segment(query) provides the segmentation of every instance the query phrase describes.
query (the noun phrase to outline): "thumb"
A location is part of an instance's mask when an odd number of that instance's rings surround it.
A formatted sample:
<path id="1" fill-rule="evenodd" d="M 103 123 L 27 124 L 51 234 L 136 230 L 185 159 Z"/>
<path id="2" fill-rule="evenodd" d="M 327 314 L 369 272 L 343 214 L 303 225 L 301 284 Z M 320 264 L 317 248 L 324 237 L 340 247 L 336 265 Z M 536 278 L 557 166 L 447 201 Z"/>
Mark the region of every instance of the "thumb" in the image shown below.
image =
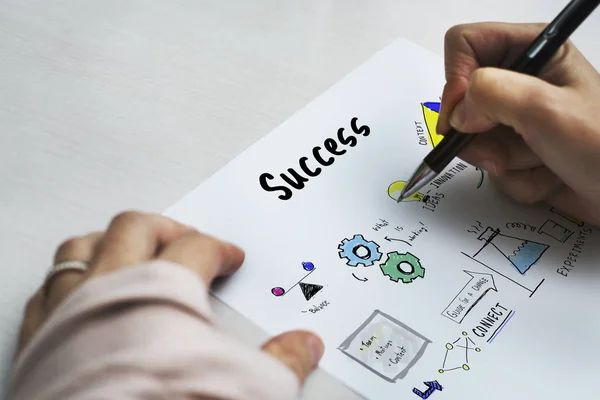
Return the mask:
<path id="1" fill-rule="evenodd" d="M 464 98 L 455 107 L 450 117 L 450 124 L 454 129 L 466 133 L 479 133 L 488 131 L 498 125 L 505 125 L 514 129 L 530 145 L 543 135 L 545 141 L 549 141 L 548 133 L 556 130 L 557 122 L 561 114 L 557 105 L 561 103 L 560 98 L 563 94 L 559 87 L 550 84 L 538 78 L 503 69 L 487 67 L 475 70 L 470 78 Z"/>
<path id="2" fill-rule="evenodd" d="M 306 331 L 290 331 L 274 337 L 262 346 L 262 350 L 285 364 L 297 377 L 301 385 L 312 371 L 316 368 L 324 352 L 324 345 L 321 339 L 313 333 Z"/>

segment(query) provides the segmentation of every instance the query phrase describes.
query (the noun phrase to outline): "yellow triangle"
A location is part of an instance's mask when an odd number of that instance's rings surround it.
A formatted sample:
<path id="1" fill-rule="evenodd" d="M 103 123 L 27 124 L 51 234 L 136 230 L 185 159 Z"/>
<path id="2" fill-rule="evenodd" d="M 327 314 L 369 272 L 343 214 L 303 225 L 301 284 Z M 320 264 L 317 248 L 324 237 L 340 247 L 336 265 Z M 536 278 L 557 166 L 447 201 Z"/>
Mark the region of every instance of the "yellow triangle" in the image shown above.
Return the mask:
<path id="1" fill-rule="evenodd" d="M 430 109 L 423 104 L 422 105 L 422 109 L 425 120 L 425 123 L 428 131 L 430 144 L 435 148 L 444 137 L 441 135 L 437 134 L 436 128 L 439 116 L 437 112 Z"/>

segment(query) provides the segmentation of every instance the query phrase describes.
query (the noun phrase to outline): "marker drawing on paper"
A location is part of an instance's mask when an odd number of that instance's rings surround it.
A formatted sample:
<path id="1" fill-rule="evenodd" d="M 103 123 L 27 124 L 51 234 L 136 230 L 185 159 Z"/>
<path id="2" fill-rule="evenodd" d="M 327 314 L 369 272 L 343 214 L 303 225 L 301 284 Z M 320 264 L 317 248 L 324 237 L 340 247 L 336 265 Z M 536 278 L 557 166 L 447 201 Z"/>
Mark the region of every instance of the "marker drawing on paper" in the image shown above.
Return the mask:
<path id="1" fill-rule="evenodd" d="M 476 170 L 480 172 L 481 176 L 480 175 L 480 179 L 477 185 L 477 189 L 481 188 L 482 185 L 485 177 L 485 173 L 484 170 L 478 167 L 476 167 Z"/>
<path id="2" fill-rule="evenodd" d="M 394 182 L 390 184 L 387 190 L 388 195 L 392 200 L 397 201 L 403 188 L 405 187 L 407 182 L 403 180 L 399 180 Z M 429 199 L 429 195 L 424 195 L 419 192 L 417 192 L 403 200 L 402 203 L 413 202 L 422 202 L 426 203 Z"/>
<path id="3" fill-rule="evenodd" d="M 405 244 L 409 246 L 413 246 L 411 245 L 413 244 L 405 240 L 401 239 L 393 238 L 386 236 L 385 239 L 386 240 L 390 242 L 400 242 Z"/>
<path id="4" fill-rule="evenodd" d="M 538 233 L 549 236 L 558 241 L 564 243 L 572 236 L 574 232 L 568 229 L 556 222 L 550 219 L 548 219 L 539 229 Z"/>
<path id="5" fill-rule="evenodd" d="M 441 391 L 443 390 L 443 386 L 436 380 L 432 381 L 428 381 L 424 382 L 424 385 L 428 388 L 424 390 L 426 391 L 421 391 L 421 390 L 417 388 L 413 388 L 413 393 L 420 397 L 422 399 L 427 399 L 433 394 L 437 391 Z"/>
<path id="6" fill-rule="evenodd" d="M 525 274 L 533 265 L 537 263 L 544 253 L 549 247 L 548 245 L 516 237 L 502 234 L 499 229 L 494 229 L 487 227 L 485 231 L 477 239 L 484 242 L 482 248 L 472 257 L 477 258 L 478 254 L 487 248 L 493 248 L 502 254 L 514 267 L 521 274 Z"/>
<path id="7" fill-rule="evenodd" d="M 440 102 L 426 102 L 421 104 L 421 106 L 429 137 L 429 142 L 432 147 L 436 147 L 443 138 L 443 135 L 439 135 L 437 132 L 437 125 L 441 104 Z"/>
<path id="8" fill-rule="evenodd" d="M 355 267 L 359 265 L 366 267 L 372 266 L 376 262 L 382 257 L 382 253 L 379 250 L 379 245 L 375 242 L 366 240 L 361 234 L 356 234 L 350 239 L 343 239 L 338 247 L 339 251 L 339 257 L 347 260 L 347 265 L 351 267 Z"/>
<path id="9" fill-rule="evenodd" d="M 554 208 L 551 208 L 551 212 L 556 214 L 576 225 L 580 227 L 584 226 L 584 222 L 578 219 L 558 210 Z"/>
<path id="10" fill-rule="evenodd" d="M 416 278 L 425 278 L 425 270 L 422 266 L 419 259 L 410 252 L 402 253 L 395 251 L 386 254 L 387 259 L 380 267 L 383 274 L 391 280 L 395 282 L 401 281 L 406 284 L 412 283 Z"/>
<path id="11" fill-rule="evenodd" d="M 501 276 L 507 280 L 511 282 L 517 286 L 525 290 L 529 293 L 529 297 L 532 297 L 544 282 L 545 278 L 543 279 L 532 289 L 522 284 L 493 268 L 481 261 L 471 256 L 464 252 L 460 253 L 473 261 L 495 273 L 497 275 Z"/>
<path id="12" fill-rule="evenodd" d="M 493 275 L 488 273 L 471 272 L 466 270 L 462 272 L 467 274 L 470 278 L 466 284 L 462 288 L 443 311 L 442 315 L 456 323 L 460 324 L 469 313 L 489 291 L 498 291 L 495 284 Z"/>
<path id="13" fill-rule="evenodd" d="M 427 347 L 432 341 L 391 316 L 376 309 L 348 338 L 341 343 L 338 349 L 350 358 L 388 382 L 394 382 L 399 379 L 403 379 L 423 355 Z"/>
<path id="14" fill-rule="evenodd" d="M 312 283 L 304 283 L 303 281 L 311 274 L 317 269 L 312 262 L 302 262 L 303 269 L 309 272 L 305 275 L 297 282 L 288 289 L 286 290 L 282 287 L 272 287 L 271 292 L 274 296 L 279 297 L 286 295 L 292 289 L 298 285 L 306 301 L 311 300 L 316 294 L 320 292 L 323 287 L 324 286 Z"/>
<path id="15" fill-rule="evenodd" d="M 512 310 L 506 315 L 506 318 L 502 321 L 501 325 L 497 327 L 497 328 L 492 334 L 487 341 L 488 343 L 492 343 L 506 325 L 514 315 L 516 311 Z"/>
<path id="16" fill-rule="evenodd" d="M 478 353 L 482 351 L 468 335 L 467 332 L 463 331 L 462 336 L 451 343 L 450 342 L 445 344 L 445 350 L 442 366 L 438 371 L 441 374 L 452 371 L 458 370 L 469 371 L 471 368 L 469 364 L 469 357 L 471 353 Z"/>
<path id="17" fill-rule="evenodd" d="M 498 380 L 497 372 L 511 368 L 515 387 L 534 387 L 538 398 L 557 400 L 559 380 L 546 379 L 560 373 L 560 366 L 568 364 L 577 381 L 595 381 L 597 373 L 588 365 L 564 351 L 551 351 L 557 343 L 572 343 L 572 329 L 546 329 L 549 317 L 557 324 L 568 323 L 590 332 L 600 331 L 600 318 L 591 318 L 600 302 L 600 292 L 586 289 L 600 285 L 596 264 L 600 264 L 600 240 L 583 222 L 553 208 L 519 204 L 500 194 L 494 185 L 486 183 L 486 172 L 458 158 L 433 180 L 404 202 L 396 202 L 414 168 L 444 137 L 436 132 L 445 81 L 443 59 L 405 40 L 397 40 L 289 118 L 165 212 L 166 216 L 243 247 L 245 255 L 242 267 L 211 290 L 215 297 L 272 334 L 299 328 L 316 332 L 327 344 L 319 366 L 366 399 L 432 399 L 465 400 L 481 397 L 482 392 L 472 390 Z M 521 357 L 532 341 L 549 352 L 532 352 L 538 360 Z M 574 346 L 596 348 L 593 336 L 579 335 Z M 588 387 L 569 387 L 571 398 L 589 397 Z M 504 400 L 507 392 L 489 390 L 484 393 L 486 400 Z M 565 299 L 578 307 L 558 306 Z M 482 367 L 492 364 L 498 368 L 493 371 Z"/>

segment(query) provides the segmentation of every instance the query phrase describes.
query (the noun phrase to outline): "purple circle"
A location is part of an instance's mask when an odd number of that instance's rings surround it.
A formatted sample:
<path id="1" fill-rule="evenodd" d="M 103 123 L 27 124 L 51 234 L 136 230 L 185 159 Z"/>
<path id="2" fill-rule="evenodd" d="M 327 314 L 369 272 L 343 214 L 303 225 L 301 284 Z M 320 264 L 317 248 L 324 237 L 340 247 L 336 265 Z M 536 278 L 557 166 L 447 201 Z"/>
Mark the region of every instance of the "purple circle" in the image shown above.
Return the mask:
<path id="1" fill-rule="evenodd" d="M 276 297 L 282 296 L 285 292 L 285 290 L 281 287 L 273 287 L 271 291 L 273 295 L 278 296 Z"/>
<path id="2" fill-rule="evenodd" d="M 302 262 L 303 268 L 307 271 L 311 271 L 315 268 L 313 263 L 311 262 Z"/>

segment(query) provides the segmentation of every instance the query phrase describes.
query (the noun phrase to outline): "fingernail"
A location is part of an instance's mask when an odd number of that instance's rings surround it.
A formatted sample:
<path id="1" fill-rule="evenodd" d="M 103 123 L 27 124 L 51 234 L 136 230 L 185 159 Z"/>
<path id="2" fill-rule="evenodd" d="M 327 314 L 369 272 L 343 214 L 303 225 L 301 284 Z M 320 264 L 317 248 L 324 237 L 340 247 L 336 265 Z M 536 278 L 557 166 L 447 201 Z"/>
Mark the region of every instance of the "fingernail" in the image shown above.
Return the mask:
<path id="1" fill-rule="evenodd" d="M 449 121 L 452 127 L 458 130 L 464 125 L 466 118 L 466 112 L 464 100 L 461 100 L 456 106 L 451 115 Z"/>
<path id="2" fill-rule="evenodd" d="M 496 176 L 498 176 L 496 164 L 491 161 L 486 160 L 481 162 L 481 168 L 486 171 L 491 175 Z"/>
<path id="3" fill-rule="evenodd" d="M 306 339 L 306 344 L 310 350 L 312 359 L 312 363 L 313 367 L 317 366 L 324 353 L 324 347 L 321 341 L 312 335 L 308 335 Z"/>

